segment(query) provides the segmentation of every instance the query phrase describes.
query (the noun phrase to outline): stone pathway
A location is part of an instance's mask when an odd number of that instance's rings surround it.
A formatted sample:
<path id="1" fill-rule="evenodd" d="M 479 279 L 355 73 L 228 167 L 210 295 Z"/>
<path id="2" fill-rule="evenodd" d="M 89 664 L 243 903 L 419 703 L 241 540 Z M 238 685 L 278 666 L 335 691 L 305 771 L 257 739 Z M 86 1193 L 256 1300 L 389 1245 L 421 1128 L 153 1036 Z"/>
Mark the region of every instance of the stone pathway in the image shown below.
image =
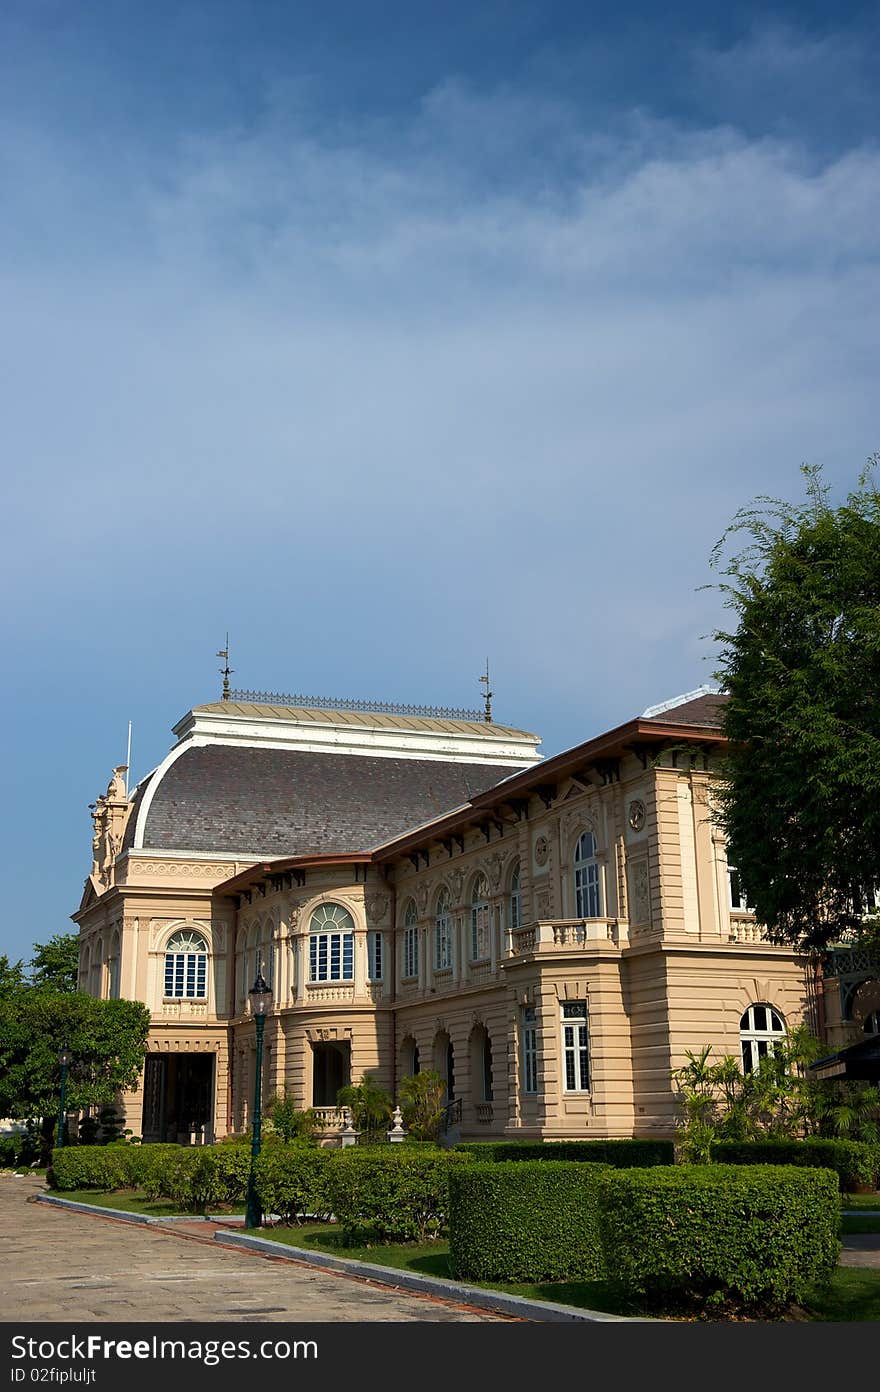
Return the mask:
<path id="1" fill-rule="evenodd" d="M 64 1210 L 27 1200 L 43 1188 L 42 1180 L 5 1174 L 0 1175 L 0 1246 L 4 1259 L 0 1274 L 0 1319 L 7 1321 L 316 1322 L 511 1322 L 505 1317 L 431 1297 L 389 1290 L 349 1276 L 319 1270 L 291 1260 L 266 1257 L 225 1247 L 213 1240 L 214 1224 L 196 1223 L 163 1227 L 138 1225 Z"/>

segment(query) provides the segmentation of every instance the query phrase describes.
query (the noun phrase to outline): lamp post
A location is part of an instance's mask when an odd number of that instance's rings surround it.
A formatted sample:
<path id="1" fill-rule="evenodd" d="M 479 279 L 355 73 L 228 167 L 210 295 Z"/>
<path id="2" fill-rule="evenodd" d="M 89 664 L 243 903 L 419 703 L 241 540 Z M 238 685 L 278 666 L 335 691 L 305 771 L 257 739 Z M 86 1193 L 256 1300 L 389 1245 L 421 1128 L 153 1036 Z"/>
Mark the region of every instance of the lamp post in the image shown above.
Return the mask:
<path id="1" fill-rule="evenodd" d="M 262 1222 L 263 1212 L 256 1192 L 255 1163 L 261 1148 L 261 1105 L 263 1038 L 266 1015 L 271 1004 L 272 992 L 262 975 L 262 970 L 258 969 L 257 977 L 249 993 L 256 1031 L 256 1058 L 251 1156 L 246 1199 L 245 1228 L 259 1228 Z"/>
<path id="2" fill-rule="evenodd" d="M 59 1108 L 57 1124 L 56 1148 L 64 1147 L 66 1134 L 66 1088 L 68 1071 L 71 1060 L 71 1053 L 65 1044 L 60 1050 L 58 1056 L 58 1062 L 60 1066 L 60 1091 Z"/>

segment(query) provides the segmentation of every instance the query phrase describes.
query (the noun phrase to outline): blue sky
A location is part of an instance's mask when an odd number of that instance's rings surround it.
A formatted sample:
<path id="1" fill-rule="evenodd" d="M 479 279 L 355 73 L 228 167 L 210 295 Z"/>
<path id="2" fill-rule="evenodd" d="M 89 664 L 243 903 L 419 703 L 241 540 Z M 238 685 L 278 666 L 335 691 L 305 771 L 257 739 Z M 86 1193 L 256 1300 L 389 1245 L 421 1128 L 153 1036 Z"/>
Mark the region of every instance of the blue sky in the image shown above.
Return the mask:
<path id="1" fill-rule="evenodd" d="M 705 589 L 710 549 L 737 508 L 762 492 L 798 497 L 802 462 L 818 463 L 840 493 L 879 446 L 876 374 L 880 160 L 875 77 L 880 9 L 852 4 L 622 6 L 552 3 L 348 3 L 8 0 L 0 17 L 0 288 L 5 478 L 3 523 L 6 776 L 3 840 L 12 905 L 1 949 L 19 956 L 67 925 L 90 864 L 89 804 L 123 756 L 129 718 L 137 778 L 163 757 L 180 714 L 219 693 L 216 652 L 229 630 L 236 681 L 244 686 L 439 704 L 477 705 L 485 656 L 491 658 L 496 716 L 541 733 L 550 754 L 710 678 L 719 598 Z"/>

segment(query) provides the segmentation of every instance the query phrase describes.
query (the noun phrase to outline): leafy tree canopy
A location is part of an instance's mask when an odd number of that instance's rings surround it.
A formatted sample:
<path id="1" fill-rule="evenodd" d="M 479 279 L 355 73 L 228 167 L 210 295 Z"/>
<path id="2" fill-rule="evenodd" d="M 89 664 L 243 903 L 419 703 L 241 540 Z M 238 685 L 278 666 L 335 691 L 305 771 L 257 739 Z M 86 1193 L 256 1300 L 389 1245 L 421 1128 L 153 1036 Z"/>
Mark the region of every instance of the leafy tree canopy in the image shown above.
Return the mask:
<path id="1" fill-rule="evenodd" d="M 34 955 L 31 960 L 31 977 L 34 987 L 67 993 L 76 991 L 78 978 L 79 938 L 78 933 L 54 934 L 46 944 L 35 944 Z"/>
<path id="2" fill-rule="evenodd" d="M 31 987 L 0 998 L 0 1115 L 22 1120 L 55 1115 L 59 1104 L 60 1080 L 59 1050 L 66 1044 L 72 1055 L 67 1084 L 67 1105 L 70 1111 L 113 1103 L 118 1092 L 135 1087 L 144 1058 L 150 1015 L 143 1003 L 118 999 L 101 1000 L 79 993 L 49 992 Z"/>
<path id="3" fill-rule="evenodd" d="M 773 941 L 820 948 L 843 937 L 877 938 L 876 902 L 880 879 L 880 497 L 870 470 L 880 462 L 875 456 L 842 506 L 832 506 L 819 470 L 805 465 L 806 499 L 794 505 L 764 496 L 738 514 L 712 554 L 727 606 L 738 616 L 737 628 L 714 635 L 722 646 L 718 676 L 729 696 L 723 718 L 728 745 L 717 815 L 751 906 Z M 745 548 L 732 553 L 731 541 L 745 536 Z"/>

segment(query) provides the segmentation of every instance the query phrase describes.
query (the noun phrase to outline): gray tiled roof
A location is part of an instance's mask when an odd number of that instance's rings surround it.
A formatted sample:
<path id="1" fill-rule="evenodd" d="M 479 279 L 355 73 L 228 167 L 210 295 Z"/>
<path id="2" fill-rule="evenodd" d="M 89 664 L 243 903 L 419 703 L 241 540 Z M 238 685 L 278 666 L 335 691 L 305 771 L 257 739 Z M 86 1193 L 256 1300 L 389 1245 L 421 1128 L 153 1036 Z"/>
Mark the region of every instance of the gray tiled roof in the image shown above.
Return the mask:
<path id="1" fill-rule="evenodd" d="M 208 744 L 189 749 L 166 769 L 147 813 L 143 844 L 145 848 L 268 856 L 293 856 L 302 854 L 365 851 L 417 825 L 457 807 L 515 772 L 508 766 Z M 132 832 L 137 809 L 128 823 Z"/>
<path id="2" fill-rule="evenodd" d="M 656 715 L 647 718 L 659 724 L 680 724 L 698 726 L 702 728 L 722 728 L 723 718 L 723 709 L 729 697 L 723 693 L 706 693 L 681 705 L 672 707 Z"/>

